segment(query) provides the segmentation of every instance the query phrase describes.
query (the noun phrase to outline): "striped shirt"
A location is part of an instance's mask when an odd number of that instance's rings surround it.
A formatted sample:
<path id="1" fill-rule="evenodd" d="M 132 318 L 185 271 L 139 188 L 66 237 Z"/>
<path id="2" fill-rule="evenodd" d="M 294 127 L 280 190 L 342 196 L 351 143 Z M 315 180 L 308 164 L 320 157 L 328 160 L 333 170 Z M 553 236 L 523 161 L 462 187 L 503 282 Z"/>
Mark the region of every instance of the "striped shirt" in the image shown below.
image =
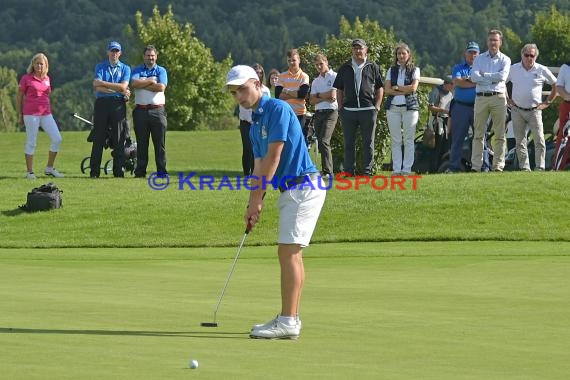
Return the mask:
<path id="1" fill-rule="evenodd" d="M 283 72 L 279 74 L 277 86 L 282 86 L 284 90 L 291 91 L 298 91 L 301 86 L 306 85 L 310 85 L 309 76 L 299 68 L 299 71 L 294 74 L 289 71 Z M 286 101 L 293 109 L 296 115 L 303 115 L 306 113 L 305 98 L 296 98 L 294 99 L 287 99 Z"/>

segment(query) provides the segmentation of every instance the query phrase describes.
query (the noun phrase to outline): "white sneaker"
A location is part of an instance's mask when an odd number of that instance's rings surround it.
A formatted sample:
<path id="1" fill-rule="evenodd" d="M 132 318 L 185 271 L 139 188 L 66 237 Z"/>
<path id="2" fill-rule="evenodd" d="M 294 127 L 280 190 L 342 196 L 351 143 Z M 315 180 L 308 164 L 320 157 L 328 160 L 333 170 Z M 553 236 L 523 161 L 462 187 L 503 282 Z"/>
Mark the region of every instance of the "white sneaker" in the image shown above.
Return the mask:
<path id="1" fill-rule="evenodd" d="M 300 328 L 298 324 L 294 326 L 289 326 L 278 321 L 278 316 L 275 319 L 267 323 L 258 329 L 253 329 L 250 333 L 250 338 L 259 339 L 297 339 L 300 334 Z"/>
<path id="2" fill-rule="evenodd" d="M 279 316 L 278 314 L 275 319 L 273 319 L 268 322 L 264 324 L 257 324 L 252 327 L 250 331 L 266 329 L 272 326 L 276 319 L 277 320 Z M 302 328 L 302 322 L 297 316 L 296 318 L 296 322 L 299 329 L 300 331 Z"/>
<path id="3" fill-rule="evenodd" d="M 46 168 L 44 174 L 48 176 L 52 176 L 56 178 L 60 178 L 64 177 L 64 174 L 61 173 L 54 168 Z"/>
<path id="4" fill-rule="evenodd" d="M 37 179 L 37 178 L 33 172 L 27 172 L 26 177 L 28 179 L 33 180 Z"/>

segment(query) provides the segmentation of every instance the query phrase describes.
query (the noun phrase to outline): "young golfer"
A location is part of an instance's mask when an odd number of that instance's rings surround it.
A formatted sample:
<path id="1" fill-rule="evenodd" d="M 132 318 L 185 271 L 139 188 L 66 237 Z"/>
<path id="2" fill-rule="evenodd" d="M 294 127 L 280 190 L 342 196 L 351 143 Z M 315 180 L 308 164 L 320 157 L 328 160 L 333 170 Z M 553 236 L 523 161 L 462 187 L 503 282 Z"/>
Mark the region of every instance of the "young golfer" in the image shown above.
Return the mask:
<path id="1" fill-rule="evenodd" d="M 318 172 L 309 155 L 298 119 L 290 106 L 281 100 L 262 95 L 262 85 L 254 69 L 248 66 L 239 65 L 232 68 L 227 75 L 226 86 L 240 106 L 252 109 L 252 123 L 250 131 L 254 155 L 254 179 L 245 216 L 245 224 L 252 229 L 258 221 L 264 205 L 263 196 L 268 187 L 272 187 L 271 182 L 279 187 L 281 193 L 278 203 L 279 211 L 278 254 L 281 272 L 281 311 L 276 318 L 264 324 L 256 325 L 252 328 L 250 334 L 250 338 L 281 339 L 296 339 L 300 336 L 301 325 L 299 310 L 301 295 L 305 276 L 301 249 L 308 246 L 326 196 L 326 191 L 319 184 Z"/>

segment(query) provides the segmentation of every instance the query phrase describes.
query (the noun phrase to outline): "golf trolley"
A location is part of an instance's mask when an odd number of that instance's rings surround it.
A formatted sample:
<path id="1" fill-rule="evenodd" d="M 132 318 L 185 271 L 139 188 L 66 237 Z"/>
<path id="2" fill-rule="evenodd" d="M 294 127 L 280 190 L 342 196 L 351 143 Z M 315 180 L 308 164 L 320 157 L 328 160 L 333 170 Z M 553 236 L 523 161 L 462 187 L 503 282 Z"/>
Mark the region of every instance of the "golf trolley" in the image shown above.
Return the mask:
<path id="1" fill-rule="evenodd" d="M 569 161 L 570 157 L 570 114 L 568 119 L 564 126 L 560 126 L 559 129 L 555 151 L 553 161 L 552 170 L 561 170 L 570 169 L 570 165 Z"/>
<path id="2" fill-rule="evenodd" d="M 124 153 L 125 157 L 125 161 L 123 167 L 124 171 L 133 174 L 136 167 L 137 159 L 137 145 L 131 141 L 130 132 L 127 124 L 124 129 L 125 137 Z M 94 130 L 93 127 L 93 122 L 82 117 L 73 112 L 72 116 L 80 120 L 91 127 L 90 135 L 87 138 L 87 142 L 92 142 Z M 106 175 L 108 175 L 113 172 L 113 159 L 106 160 L 101 168 Z M 86 156 L 81 162 L 80 167 L 82 173 L 85 174 L 90 168 L 90 156 Z M 109 136 L 108 135 L 105 144 L 105 149 L 112 148 Z"/>

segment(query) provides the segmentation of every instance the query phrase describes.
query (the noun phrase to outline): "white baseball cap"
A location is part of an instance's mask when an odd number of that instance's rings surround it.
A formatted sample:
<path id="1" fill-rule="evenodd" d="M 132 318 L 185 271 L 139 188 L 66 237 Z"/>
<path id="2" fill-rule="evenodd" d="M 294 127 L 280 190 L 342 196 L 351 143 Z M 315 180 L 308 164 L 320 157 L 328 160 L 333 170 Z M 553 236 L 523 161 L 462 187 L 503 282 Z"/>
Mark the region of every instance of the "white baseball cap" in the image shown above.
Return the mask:
<path id="1" fill-rule="evenodd" d="M 251 66 L 243 65 L 238 65 L 231 68 L 227 75 L 226 82 L 226 86 L 235 85 L 241 86 L 245 83 L 250 79 L 254 79 L 259 81 L 259 76 Z"/>

